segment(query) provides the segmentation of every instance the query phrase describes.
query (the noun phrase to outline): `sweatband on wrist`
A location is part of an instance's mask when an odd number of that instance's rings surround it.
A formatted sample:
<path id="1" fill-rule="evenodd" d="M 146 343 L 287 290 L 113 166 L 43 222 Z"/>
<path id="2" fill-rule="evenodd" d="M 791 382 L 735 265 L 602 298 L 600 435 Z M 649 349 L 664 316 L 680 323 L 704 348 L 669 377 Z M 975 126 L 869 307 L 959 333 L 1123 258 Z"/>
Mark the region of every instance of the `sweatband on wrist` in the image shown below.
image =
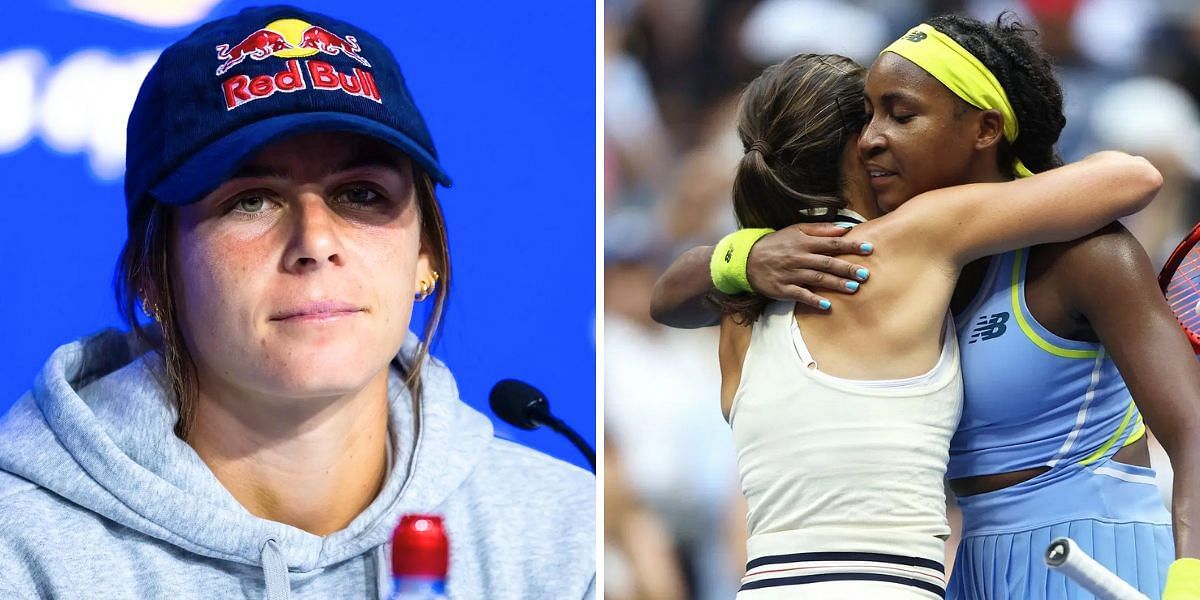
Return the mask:
<path id="1" fill-rule="evenodd" d="M 727 294 L 735 294 L 753 292 L 747 277 L 747 263 L 749 254 L 754 244 L 760 239 L 776 230 L 766 228 L 740 229 L 724 237 L 714 249 L 710 263 L 710 271 L 713 283 L 718 290 Z"/>
<path id="2" fill-rule="evenodd" d="M 1173 562 L 1169 567 L 1162 600 L 1195 600 L 1200 599 L 1200 559 L 1192 558 L 1182 558 Z"/>

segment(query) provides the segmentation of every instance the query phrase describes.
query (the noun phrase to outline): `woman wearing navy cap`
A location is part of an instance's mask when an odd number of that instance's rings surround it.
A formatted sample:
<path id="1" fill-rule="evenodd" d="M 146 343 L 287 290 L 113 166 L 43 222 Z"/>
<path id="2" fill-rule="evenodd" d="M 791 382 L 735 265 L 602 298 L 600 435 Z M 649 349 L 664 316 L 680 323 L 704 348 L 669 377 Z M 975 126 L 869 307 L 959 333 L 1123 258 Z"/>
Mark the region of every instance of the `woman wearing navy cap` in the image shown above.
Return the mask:
<path id="1" fill-rule="evenodd" d="M 435 183 L 450 183 L 392 54 L 374 37 L 348 24 L 290 7 L 265 7 L 209 23 L 164 51 L 144 82 L 130 118 L 126 188 L 129 231 L 116 280 L 120 306 L 134 333 L 108 331 L 61 347 L 51 356 L 34 386 L 0 424 L 0 597 L 210 597 L 283 598 L 382 597 L 390 591 L 388 540 L 402 513 L 443 515 L 451 547 L 449 594 L 455 597 L 574 598 L 594 596 L 594 477 L 579 469 L 493 437 L 490 421 L 460 401 L 451 372 L 427 353 L 447 298 L 451 267 Z M 412 312 L 419 301 L 432 303 L 423 337 L 408 332 Z M 155 322 L 138 323 L 139 307 Z"/>

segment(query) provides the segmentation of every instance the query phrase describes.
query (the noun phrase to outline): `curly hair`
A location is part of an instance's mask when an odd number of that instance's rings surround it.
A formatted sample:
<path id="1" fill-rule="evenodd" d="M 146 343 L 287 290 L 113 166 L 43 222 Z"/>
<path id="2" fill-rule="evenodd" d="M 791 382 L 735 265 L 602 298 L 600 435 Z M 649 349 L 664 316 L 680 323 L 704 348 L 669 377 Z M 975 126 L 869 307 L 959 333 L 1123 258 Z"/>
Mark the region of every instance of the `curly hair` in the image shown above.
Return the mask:
<path id="1" fill-rule="evenodd" d="M 1048 55 L 1032 41 L 1037 35 L 1036 30 L 1024 26 L 1012 12 L 1006 11 L 999 16 L 993 25 L 968 17 L 950 14 L 938 16 L 924 22 L 948 36 L 972 54 L 992 72 L 1004 90 L 1015 112 L 1019 126 L 1019 134 L 1014 142 L 1002 141 L 998 158 L 1001 169 L 1012 175 L 1014 154 L 1034 173 L 1062 166 L 1054 147 L 1066 123 L 1063 107 L 1063 93 Z"/>

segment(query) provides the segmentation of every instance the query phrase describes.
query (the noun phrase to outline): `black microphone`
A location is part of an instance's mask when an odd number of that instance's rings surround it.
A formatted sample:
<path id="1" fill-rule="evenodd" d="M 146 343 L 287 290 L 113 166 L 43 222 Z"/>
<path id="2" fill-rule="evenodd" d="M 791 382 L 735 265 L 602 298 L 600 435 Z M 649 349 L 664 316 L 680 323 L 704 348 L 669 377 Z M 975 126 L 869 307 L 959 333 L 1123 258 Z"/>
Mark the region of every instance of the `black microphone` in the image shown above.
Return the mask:
<path id="1" fill-rule="evenodd" d="M 494 413 L 507 423 L 524 430 L 533 430 L 540 426 L 545 425 L 568 438 L 587 459 L 594 473 L 596 469 L 595 452 L 581 436 L 550 412 L 549 404 L 543 393 L 536 388 L 522 381 L 511 379 L 504 379 L 495 384 L 490 393 L 490 406 Z"/>

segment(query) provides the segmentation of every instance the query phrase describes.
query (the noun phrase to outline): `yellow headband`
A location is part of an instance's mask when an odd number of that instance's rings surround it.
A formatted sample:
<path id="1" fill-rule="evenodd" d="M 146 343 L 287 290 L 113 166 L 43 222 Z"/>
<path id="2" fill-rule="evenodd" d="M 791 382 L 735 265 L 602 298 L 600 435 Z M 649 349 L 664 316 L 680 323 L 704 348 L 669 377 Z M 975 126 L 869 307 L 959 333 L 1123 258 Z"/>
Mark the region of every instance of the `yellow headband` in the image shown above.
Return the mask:
<path id="1" fill-rule="evenodd" d="M 1000 111 L 1004 119 L 1004 137 L 1010 144 L 1016 140 L 1019 131 L 1017 118 L 1003 88 L 990 70 L 968 51 L 952 39 L 929 25 L 922 23 L 884 49 L 881 53 L 892 52 L 914 63 L 939 81 L 960 98 L 979 109 Z M 1033 175 L 1021 162 L 1019 158 L 1014 158 L 1014 170 L 1018 178 Z"/>

